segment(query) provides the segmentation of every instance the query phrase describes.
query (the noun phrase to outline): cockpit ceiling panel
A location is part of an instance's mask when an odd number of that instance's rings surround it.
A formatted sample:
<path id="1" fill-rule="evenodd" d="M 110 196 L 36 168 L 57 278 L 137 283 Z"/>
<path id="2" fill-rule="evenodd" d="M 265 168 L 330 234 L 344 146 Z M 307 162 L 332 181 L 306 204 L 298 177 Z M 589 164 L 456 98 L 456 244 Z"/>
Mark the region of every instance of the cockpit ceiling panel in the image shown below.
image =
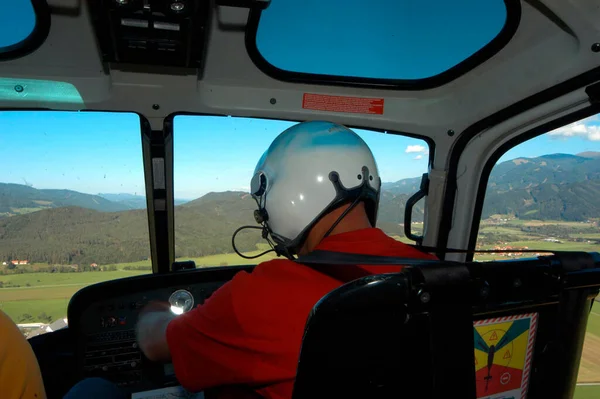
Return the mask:
<path id="1" fill-rule="evenodd" d="M 60 109 L 91 109 L 136 112 L 145 115 L 156 129 L 161 128 L 163 119 L 170 114 L 185 112 L 298 120 L 320 118 L 353 126 L 410 133 L 435 139 L 439 145 L 451 146 L 463 130 L 477 121 L 550 88 L 587 73 L 590 81 L 596 79 L 588 74 L 600 65 L 600 19 L 584 17 L 585 13 L 596 15 L 596 0 L 560 1 L 541 0 L 520 2 L 520 21 L 512 38 L 498 51 L 487 59 L 444 84 L 424 90 L 408 90 L 383 84 L 369 85 L 312 79 L 306 82 L 294 79 L 287 80 L 264 72 L 248 50 L 249 35 L 242 29 L 250 14 L 256 15 L 259 11 L 236 7 L 219 7 L 211 12 L 206 25 L 206 51 L 201 59 L 202 67 L 194 67 L 192 63 L 181 68 L 162 65 L 164 58 L 151 65 L 111 61 L 99 43 L 92 19 L 91 1 L 81 0 L 78 13 L 57 12 L 55 4 L 67 0 L 52 0 L 52 27 L 46 40 L 38 49 L 24 56 L 0 62 L 0 76 L 5 84 L 0 107 L 36 107 Z M 342 97 L 359 98 L 363 101 L 383 100 L 384 106 L 380 113 L 330 112 L 303 107 L 306 97 L 319 98 Z M 60 82 L 74 86 L 82 101 L 65 101 L 65 97 L 35 96 L 26 94 L 35 82 Z M 414 70 L 422 77 L 436 72 L 434 66 Z M 434 55 L 448 50 L 444 47 L 430 46 Z M 362 64 L 348 67 L 374 67 L 361 60 Z M 511 18 L 510 6 L 506 6 L 506 20 Z M 347 63 L 353 63 L 359 57 L 347 57 Z M 447 135 L 448 130 L 456 132 L 453 136 Z"/>

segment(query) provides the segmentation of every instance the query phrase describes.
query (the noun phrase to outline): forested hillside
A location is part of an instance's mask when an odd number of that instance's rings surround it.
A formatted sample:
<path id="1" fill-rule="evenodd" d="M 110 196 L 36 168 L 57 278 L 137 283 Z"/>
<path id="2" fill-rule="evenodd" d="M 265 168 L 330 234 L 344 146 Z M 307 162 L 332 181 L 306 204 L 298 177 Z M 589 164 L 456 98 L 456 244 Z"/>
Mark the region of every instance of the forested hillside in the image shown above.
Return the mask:
<path id="1" fill-rule="evenodd" d="M 145 199 L 139 196 L 116 194 L 89 195 L 67 190 L 37 190 L 28 186 L 13 184 L 0 184 L 0 210 L 4 216 L 0 218 L 0 260 L 22 259 L 53 264 L 123 263 L 147 259 L 150 255 L 146 209 L 130 209 L 142 206 Z M 484 219 L 494 214 L 511 214 L 520 219 L 579 221 L 600 217 L 600 158 L 596 152 L 577 155 L 554 154 L 536 158 L 519 158 L 497 165 L 490 176 L 484 210 Z M 256 206 L 249 194 L 241 192 L 208 193 L 208 195 L 175 207 L 176 241 L 176 257 L 196 257 L 232 252 L 231 236 L 238 227 L 245 225 L 257 226 L 252 215 Z M 378 225 L 389 234 L 402 235 L 406 200 L 419 188 L 420 177 L 384 184 L 379 211 Z M 251 230 L 239 234 L 237 242 L 242 251 L 254 250 L 261 239 L 259 230 Z M 413 221 L 423 221 L 423 210 L 421 202 L 413 211 Z"/>

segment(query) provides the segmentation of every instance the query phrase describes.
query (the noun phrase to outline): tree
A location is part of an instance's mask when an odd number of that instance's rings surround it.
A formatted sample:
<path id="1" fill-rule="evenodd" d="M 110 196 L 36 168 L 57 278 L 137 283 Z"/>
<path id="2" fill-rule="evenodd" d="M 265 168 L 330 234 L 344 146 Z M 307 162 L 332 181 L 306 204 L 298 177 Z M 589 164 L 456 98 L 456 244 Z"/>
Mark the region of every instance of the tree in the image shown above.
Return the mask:
<path id="1" fill-rule="evenodd" d="M 38 320 L 39 320 L 43 322 L 50 323 L 52 320 L 53 319 L 44 312 L 43 312 L 38 315 Z"/>
<path id="2" fill-rule="evenodd" d="M 33 320 L 33 316 L 27 313 L 20 315 L 19 320 L 22 322 L 29 322 Z"/>

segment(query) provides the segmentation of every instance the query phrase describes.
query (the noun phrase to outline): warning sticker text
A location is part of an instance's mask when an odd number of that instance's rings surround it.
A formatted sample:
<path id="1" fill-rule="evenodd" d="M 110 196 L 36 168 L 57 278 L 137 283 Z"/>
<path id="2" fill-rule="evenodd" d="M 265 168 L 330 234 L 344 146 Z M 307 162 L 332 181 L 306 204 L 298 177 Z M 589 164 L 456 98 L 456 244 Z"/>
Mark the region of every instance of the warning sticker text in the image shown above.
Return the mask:
<path id="1" fill-rule="evenodd" d="M 336 96 L 306 93 L 303 95 L 303 101 L 302 108 L 311 110 L 337 112 L 351 113 L 372 114 L 382 115 L 384 111 L 384 99 L 380 98 L 369 98 L 342 96 Z"/>

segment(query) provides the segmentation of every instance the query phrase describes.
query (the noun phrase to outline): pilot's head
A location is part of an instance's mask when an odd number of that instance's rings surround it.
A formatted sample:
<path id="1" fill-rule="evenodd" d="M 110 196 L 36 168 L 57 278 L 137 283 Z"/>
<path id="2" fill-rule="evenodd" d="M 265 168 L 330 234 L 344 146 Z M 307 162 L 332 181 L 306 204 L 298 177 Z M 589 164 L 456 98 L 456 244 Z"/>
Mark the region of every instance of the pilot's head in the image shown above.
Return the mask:
<path id="1" fill-rule="evenodd" d="M 295 125 L 282 132 L 273 142 L 258 162 L 251 183 L 251 193 L 260 206 L 255 213 L 257 221 L 264 224 L 280 252 L 287 256 L 308 252 L 320 240 L 331 233 L 340 221 L 363 217 L 368 224 L 375 227 L 381 182 L 376 162 L 367 144 L 353 131 L 343 126 L 323 121 L 310 121 Z M 317 238 L 317 229 L 321 232 Z"/>

